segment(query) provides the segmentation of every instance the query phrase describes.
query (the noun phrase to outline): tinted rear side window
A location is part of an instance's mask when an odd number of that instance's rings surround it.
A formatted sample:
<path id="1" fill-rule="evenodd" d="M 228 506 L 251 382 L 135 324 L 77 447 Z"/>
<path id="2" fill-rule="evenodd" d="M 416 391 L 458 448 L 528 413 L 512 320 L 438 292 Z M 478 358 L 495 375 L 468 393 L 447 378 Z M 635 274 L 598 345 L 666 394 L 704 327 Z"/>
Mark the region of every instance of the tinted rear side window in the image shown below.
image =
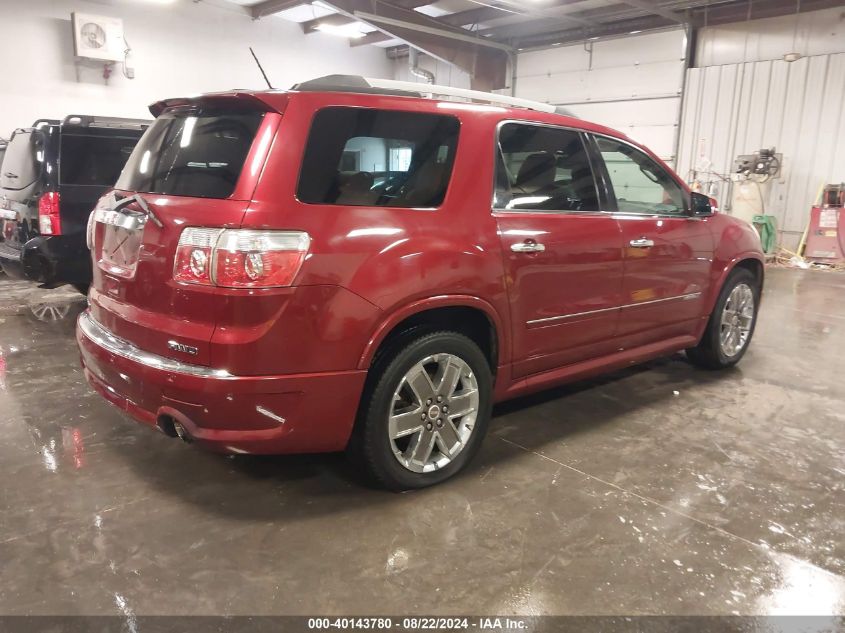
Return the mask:
<path id="1" fill-rule="evenodd" d="M 43 138 L 39 132 L 31 131 L 18 131 L 14 135 L 6 150 L 3 160 L 0 176 L 0 187 L 14 190 L 26 188 L 38 178 L 41 172 L 41 164 L 37 155 L 43 146 Z"/>
<path id="2" fill-rule="evenodd" d="M 61 139 L 60 170 L 60 183 L 67 185 L 81 185 L 112 186 L 116 182 L 138 139 L 76 135 L 63 133 Z"/>
<path id="3" fill-rule="evenodd" d="M 330 107 L 317 112 L 312 125 L 300 174 L 297 197 L 305 203 L 354 206 L 437 207 L 443 202 L 452 172 L 459 134 L 459 122 L 455 117 L 431 114 L 344 107 Z"/>
<path id="4" fill-rule="evenodd" d="M 157 118 L 138 143 L 117 183 L 116 188 L 131 191 L 206 198 L 228 198 L 234 190 L 246 158 L 261 122 L 264 113 L 166 112 Z"/>

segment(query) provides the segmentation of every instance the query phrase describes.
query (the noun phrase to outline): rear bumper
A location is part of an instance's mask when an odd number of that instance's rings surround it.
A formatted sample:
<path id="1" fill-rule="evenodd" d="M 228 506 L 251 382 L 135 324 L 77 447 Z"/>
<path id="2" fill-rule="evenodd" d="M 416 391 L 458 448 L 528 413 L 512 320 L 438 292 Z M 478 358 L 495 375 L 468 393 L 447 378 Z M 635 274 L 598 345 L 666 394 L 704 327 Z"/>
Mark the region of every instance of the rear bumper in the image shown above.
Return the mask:
<path id="1" fill-rule="evenodd" d="M 91 386 L 107 400 L 143 423 L 154 425 L 163 420 L 178 421 L 197 443 L 217 451 L 271 454 L 338 451 L 345 448 L 351 432 L 367 372 L 359 370 L 341 372 L 271 376 L 234 376 L 223 370 L 188 364 L 145 352 L 132 344 L 113 335 L 97 323 L 87 311 L 80 315 L 77 326 L 77 337 L 86 378 Z"/>
<path id="2" fill-rule="evenodd" d="M 23 265 L 21 259 L 22 250 L 10 246 L 5 242 L 0 242 L 0 266 L 7 275 L 13 278 L 20 279 L 24 279 Z"/>

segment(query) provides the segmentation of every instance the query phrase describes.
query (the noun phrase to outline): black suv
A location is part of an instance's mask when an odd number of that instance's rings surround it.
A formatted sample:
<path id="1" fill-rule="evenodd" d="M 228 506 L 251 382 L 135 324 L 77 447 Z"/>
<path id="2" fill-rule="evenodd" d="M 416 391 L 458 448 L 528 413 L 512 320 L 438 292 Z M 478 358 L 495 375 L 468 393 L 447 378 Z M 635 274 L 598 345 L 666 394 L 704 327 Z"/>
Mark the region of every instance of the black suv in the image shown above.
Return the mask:
<path id="1" fill-rule="evenodd" d="M 0 265 L 9 276 L 37 281 L 46 288 L 69 283 L 85 294 L 91 281 L 91 263 L 85 235 L 88 217 L 99 197 L 114 184 L 134 147 L 150 123 L 143 120 L 72 115 L 62 121 L 45 119 L 37 120 L 32 127 L 16 130 L 9 141 L 0 173 Z"/>

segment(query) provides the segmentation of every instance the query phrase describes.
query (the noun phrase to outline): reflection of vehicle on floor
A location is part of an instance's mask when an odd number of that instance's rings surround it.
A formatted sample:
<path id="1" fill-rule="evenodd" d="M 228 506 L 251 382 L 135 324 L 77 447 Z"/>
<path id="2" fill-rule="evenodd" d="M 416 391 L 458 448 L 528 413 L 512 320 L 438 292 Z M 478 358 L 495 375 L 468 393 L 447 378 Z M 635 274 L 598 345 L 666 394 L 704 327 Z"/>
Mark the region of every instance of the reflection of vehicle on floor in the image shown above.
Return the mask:
<path id="1" fill-rule="evenodd" d="M 50 322 L 60 321 L 68 317 L 71 307 L 69 303 L 54 304 L 49 302 L 43 302 L 30 305 L 30 309 L 32 313 L 39 321 Z"/>
<path id="2" fill-rule="evenodd" d="M 148 123 L 143 121 L 73 115 L 61 122 L 56 120 L 39 120 L 30 128 L 16 130 L 9 144 L 0 174 L 0 265 L 10 276 L 38 281 L 49 288 L 68 283 L 85 293 L 91 279 L 90 257 L 85 242 L 85 228 L 89 214 L 100 195 L 115 182 L 130 153 Z"/>
<path id="3" fill-rule="evenodd" d="M 164 101 L 151 107 L 157 118 L 134 151 L 113 193 L 101 198 L 88 229 L 95 265 L 89 310 L 79 317 L 77 336 L 88 381 L 101 395 L 142 421 L 224 452 L 276 453 L 348 450 L 381 484 L 397 489 L 423 487 L 446 479 L 466 465 L 482 441 L 494 402 L 685 349 L 693 363 L 712 368 L 732 366 L 744 355 L 753 332 L 763 278 L 761 245 L 752 227 L 717 212 L 709 198 L 694 193 L 650 151 L 612 130 L 557 113 L 548 105 L 476 93 L 485 105 L 421 98 L 412 85 L 386 81 L 383 95 L 365 79 L 316 80 L 291 92 L 238 92 Z M 426 90 L 456 96 L 453 89 L 426 86 Z"/>

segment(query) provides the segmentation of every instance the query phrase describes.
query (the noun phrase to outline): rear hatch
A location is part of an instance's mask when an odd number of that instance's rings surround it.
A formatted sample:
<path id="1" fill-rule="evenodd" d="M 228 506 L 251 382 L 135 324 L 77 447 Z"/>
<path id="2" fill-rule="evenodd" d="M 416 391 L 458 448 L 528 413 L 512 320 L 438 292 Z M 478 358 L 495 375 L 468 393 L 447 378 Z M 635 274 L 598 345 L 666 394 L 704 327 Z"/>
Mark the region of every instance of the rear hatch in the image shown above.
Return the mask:
<path id="1" fill-rule="evenodd" d="M 209 365 L 209 343 L 215 327 L 220 295 L 227 291 L 215 287 L 174 281 L 174 261 L 180 237 L 186 227 L 239 228 L 281 116 L 245 93 L 223 98 L 195 100 L 166 108 L 145 133 L 131 155 L 113 191 L 100 198 L 88 230 L 94 265 L 94 281 L 90 295 L 91 313 L 102 326 L 145 351 L 197 365 Z"/>
<path id="2" fill-rule="evenodd" d="M 60 177 L 59 184 L 62 235 L 84 235 L 88 218 L 99 197 L 108 189 L 113 187 L 142 133 L 140 124 L 137 129 L 114 129 L 64 124 L 62 128 L 60 138 Z"/>
<path id="3" fill-rule="evenodd" d="M 37 234 L 37 221 L 38 197 L 44 187 L 42 182 L 43 164 L 49 135 L 41 130 L 29 128 L 16 130 L 7 148 L 0 173 L 0 216 L 2 227 L 0 234 L 0 250 L 4 251 L 6 256 L 12 256 L 18 253 L 26 241 Z"/>

